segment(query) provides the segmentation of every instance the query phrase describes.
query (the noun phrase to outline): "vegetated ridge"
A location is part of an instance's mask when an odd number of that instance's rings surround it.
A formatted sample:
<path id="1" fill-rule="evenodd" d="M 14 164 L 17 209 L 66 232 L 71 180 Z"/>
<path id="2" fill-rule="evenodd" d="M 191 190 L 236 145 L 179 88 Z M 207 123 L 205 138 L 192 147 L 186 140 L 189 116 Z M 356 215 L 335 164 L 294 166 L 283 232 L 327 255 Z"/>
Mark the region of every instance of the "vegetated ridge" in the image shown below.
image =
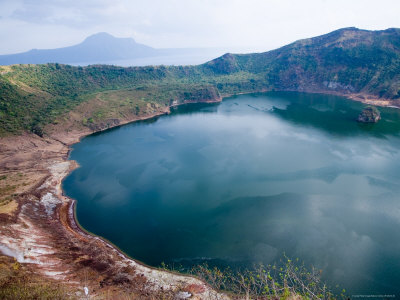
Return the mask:
<path id="1" fill-rule="evenodd" d="M 400 96 L 400 29 L 389 29 L 381 31 L 370 31 L 353 28 L 345 28 L 318 37 L 297 41 L 291 44 L 269 52 L 250 54 L 226 54 L 202 65 L 194 66 L 172 66 L 122 67 L 99 65 L 80 67 L 59 64 L 2 66 L 0 72 L 0 131 L 2 135 L 17 134 L 25 130 L 41 133 L 47 125 L 61 123 L 71 111 L 83 114 L 79 125 L 94 128 L 110 119 L 118 119 L 134 115 L 141 115 L 187 101 L 206 101 L 217 100 L 221 96 L 243 93 L 278 90 L 329 93 L 343 95 L 367 102 L 371 100 L 378 104 L 397 106 Z M 82 107 L 86 102 L 86 107 L 82 112 Z"/>

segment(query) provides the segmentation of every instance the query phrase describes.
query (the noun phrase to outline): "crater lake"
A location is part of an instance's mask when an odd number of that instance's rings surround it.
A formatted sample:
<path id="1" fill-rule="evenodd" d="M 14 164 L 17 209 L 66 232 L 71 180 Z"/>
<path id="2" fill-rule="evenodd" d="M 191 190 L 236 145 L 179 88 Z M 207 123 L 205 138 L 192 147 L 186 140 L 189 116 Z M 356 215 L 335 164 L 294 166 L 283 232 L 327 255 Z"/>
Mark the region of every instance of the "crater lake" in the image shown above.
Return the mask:
<path id="1" fill-rule="evenodd" d="M 187 266 L 205 262 L 209 265 L 251 267 L 256 263 L 272 264 L 284 256 L 302 260 L 308 268 L 313 266 L 322 271 L 322 277 L 333 289 L 337 284 L 350 295 L 365 294 L 400 294 L 400 111 L 392 108 L 379 108 L 382 118 L 377 124 L 362 124 L 355 121 L 365 105 L 337 96 L 283 92 L 262 93 L 225 98 L 221 103 L 184 105 L 173 109 L 170 115 L 133 123 L 89 136 L 74 146 L 69 158 L 76 161 L 81 165 L 64 180 L 63 187 L 67 196 L 77 200 L 76 214 L 79 222 L 86 229 L 109 240 L 133 258 L 153 266 L 158 266 L 162 263 Z"/>

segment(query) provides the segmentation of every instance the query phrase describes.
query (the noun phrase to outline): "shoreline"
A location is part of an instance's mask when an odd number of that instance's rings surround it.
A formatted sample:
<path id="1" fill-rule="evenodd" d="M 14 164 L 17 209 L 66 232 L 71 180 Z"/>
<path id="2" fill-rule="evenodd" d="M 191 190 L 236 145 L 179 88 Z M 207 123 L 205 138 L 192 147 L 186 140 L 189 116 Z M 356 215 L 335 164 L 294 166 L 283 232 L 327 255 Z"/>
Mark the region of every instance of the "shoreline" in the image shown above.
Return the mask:
<path id="1" fill-rule="evenodd" d="M 10 215 L 0 214 L 0 237 L 0 254 L 10 256 L 27 266 L 37 276 L 65 283 L 76 295 L 83 296 L 82 281 L 88 287 L 90 295 L 101 297 L 106 293 L 117 293 L 117 298 L 123 295 L 137 295 L 146 297 L 165 294 L 175 298 L 180 293 L 189 293 L 198 299 L 230 299 L 224 294 L 213 290 L 208 284 L 193 276 L 152 267 L 132 258 L 108 240 L 88 231 L 80 225 L 76 215 L 76 200 L 67 197 L 62 188 L 62 181 L 79 165 L 74 161 L 69 159 L 72 145 L 79 142 L 85 136 L 109 129 L 105 128 L 98 131 L 71 131 L 62 138 L 50 134 L 42 138 L 32 134 L 24 134 L 0 139 L 0 159 L 0 172 L 15 173 L 26 171 L 28 177 L 33 172 L 39 174 L 34 182 L 21 197 L 12 201 L 17 203 L 17 209 Z M 170 113 L 170 106 L 160 111 L 134 119 L 123 120 L 116 126 L 121 126 L 132 122 L 154 118 Z M 214 102 L 219 102 L 223 99 L 219 98 Z"/>
<path id="2" fill-rule="evenodd" d="M 216 297 L 216 299 L 230 299 L 227 295 L 214 291 L 209 285 L 193 275 L 176 272 L 151 266 L 143 262 L 132 257 L 126 253 L 116 245 L 107 239 L 92 232 L 86 229 L 80 224 L 76 212 L 76 208 L 77 200 L 71 198 L 67 196 L 62 188 L 62 182 L 66 177 L 70 175 L 73 170 L 80 167 L 76 161 L 69 159 L 73 144 L 80 143 L 82 139 L 90 135 L 100 133 L 112 129 L 118 128 L 125 125 L 147 120 L 155 119 L 165 115 L 169 115 L 171 108 L 178 107 L 184 105 L 198 103 L 220 103 L 226 97 L 220 97 L 215 100 L 202 100 L 194 102 L 188 101 L 178 104 L 169 106 L 166 111 L 159 112 L 133 120 L 126 120 L 117 125 L 80 136 L 76 142 L 66 145 L 68 148 L 68 153 L 65 162 L 70 162 L 74 164 L 74 168 L 70 169 L 68 173 L 63 177 L 59 183 L 59 188 L 64 198 L 69 200 L 67 201 L 68 209 L 68 224 L 71 230 L 80 235 L 86 236 L 90 239 L 98 240 L 105 244 L 109 248 L 117 252 L 122 259 L 130 261 L 142 267 L 151 271 L 160 272 L 176 277 L 182 280 L 199 281 L 194 284 L 204 286 L 200 290 L 204 289 L 200 294 L 196 295 L 201 300 L 205 295 L 207 300 L 210 297 Z M 161 287 L 162 290 L 165 287 Z"/>
<path id="3" fill-rule="evenodd" d="M 94 131 L 88 129 L 67 133 L 62 137 L 49 135 L 44 138 L 25 134 L 19 136 L 7 138 L 2 146 L 9 150 L 3 156 L 10 161 L 8 166 L 7 161 L 0 166 L 0 170 L 11 170 L 16 172 L 25 170 L 24 160 L 28 160 L 29 171 L 39 170 L 43 176 L 18 200 L 18 208 L 15 214 L 15 222 L 6 219 L 0 228 L 0 245 L 5 245 L 13 256 L 22 263 L 27 263 L 38 267 L 37 271 L 43 275 L 58 280 L 68 281 L 71 287 L 80 289 L 81 282 L 86 276 L 83 271 L 89 267 L 96 273 L 89 285 L 92 295 L 99 295 L 103 289 L 102 285 L 105 269 L 110 282 L 115 282 L 119 275 L 121 266 L 129 270 L 124 273 L 131 286 L 139 282 L 145 285 L 144 290 L 172 291 L 181 290 L 187 290 L 201 299 L 209 299 L 211 295 L 219 299 L 230 299 L 224 294 L 220 294 L 196 277 L 152 267 L 129 256 L 107 239 L 92 233 L 81 226 L 76 216 L 76 200 L 66 196 L 62 188 L 62 182 L 75 168 L 79 167 L 77 162 L 69 159 L 73 144 L 80 142 L 83 137 L 134 122 L 147 120 L 169 114 L 172 107 L 193 103 L 218 103 L 229 97 L 245 94 L 264 93 L 270 91 L 264 90 L 258 92 L 251 91 L 239 93 L 232 95 L 224 95 L 214 100 L 188 101 L 175 105 L 168 106 L 157 112 L 137 118 L 123 120 L 119 123 Z M 393 102 L 383 99 L 379 100 L 367 99 L 354 95 L 323 91 L 299 91 L 307 93 L 331 94 L 367 104 L 391 107 Z M 97 257 L 102 261 L 107 261 L 107 266 L 97 264 Z M 14 140 L 14 149 L 7 144 L 7 139 Z M 71 248 L 79 248 L 79 255 L 74 252 Z M 38 202 L 32 202 L 34 197 L 38 198 Z M 26 143 L 21 148 L 19 141 Z M 29 241 L 29 252 L 25 249 Z M 146 284 L 141 281 L 143 276 L 146 280 Z M 47 222 L 51 227 L 42 225 Z M 116 287 L 114 283 L 107 287 Z M 374 104 L 370 101 L 380 101 Z M 62 241 L 57 241 L 60 236 Z"/>
<path id="4" fill-rule="evenodd" d="M 88 135 L 81 136 L 78 141 L 72 144 L 68 145 L 68 156 L 65 161 L 73 161 L 79 168 L 79 164 L 75 161 L 69 159 L 70 154 L 72 150 L 73 145 L 80 142 L 82 138 L 84 138 L 92 134 L 96 134 L 111 129 L 117 128 L 128 124 L 132 124 L 141 121 L 149 120 L 160 117 L 164 115 L 168 115 L 170 113 L 170 109 L 173 108 L 188 104 L 203 103 L 220 103 L 226 98 L 242 95 L 251 94 L 272 92 L 267 90 L 263 90 L 258 92 L 244 92 L 235 94 L 231 94 L 222 96 L 215 101 L 206 101 L 186 102 L 174 105 L 168 107 L 169 111 L 162 113 L 157 113 L 153 115 L 135 120 L 131 121 L 127 121 L 119 124 L 115 126 L 98 131 L 96 131 Z M 77 230 L 81 231 L 81 233 L 100 239 L 104 242 L 108 244 L 116 250 L 127 259 L 130 259 L 143 266 L 156 270 L 160 270 L 160 268 L 148 265 L 132 257 L 119 248 L 119 247 L 110 241 L 103 237 L 93 233 L 84 228 L 79 222 L 76 215 L 76 206 L 77 200 L 70 198 L 65 195 L 64 191 L 60 185 L 62 191 L 62 195 L 66 198 L 70 200 L 70 209 L 74 211 L 70 216 L 70 222 L 75 224 Z M 344 94 L 337 93 L 333 93 L 330 95 L 340 96 L 352 101 L 360 102 L 366 104 L 370 104 L 370 101 L 365 101 L 352 95 L 349 96 Z M 382 105 L 375 104 L 371 104 L 376 106 L 400 109 L 400 106 Z M 328 93 L 321 92 L 315 91 L 317 92 L 303 92 L 303 93 L 326 94 Z M 173 274 L 182 274 L 180 273 L 163 270 L 164 271 L 169 272 Z M 73 171 L 72 169 L 62 180 L 61 182 Z M 299 93 L 298 91 L 286 91 L 291 92 Z"/>

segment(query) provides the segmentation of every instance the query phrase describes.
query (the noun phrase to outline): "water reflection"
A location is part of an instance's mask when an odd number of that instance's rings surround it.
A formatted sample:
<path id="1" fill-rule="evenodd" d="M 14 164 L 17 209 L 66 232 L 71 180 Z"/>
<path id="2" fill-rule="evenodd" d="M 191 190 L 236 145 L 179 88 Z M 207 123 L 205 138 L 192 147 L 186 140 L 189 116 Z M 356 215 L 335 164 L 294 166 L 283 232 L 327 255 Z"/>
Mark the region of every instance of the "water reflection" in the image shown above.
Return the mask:
<path id="1" fill-rule="evenodd" d="M 189 265 L 205 261 L 212 264 L 238 266 L 250 266 L 255 262 L 269 263 L 275 261 L 285 252 L 288 256 L 297 257 L 323 270 L 324 279 L 345 286 L 351 294 L 398 293 L 400 278 L 400 205 L 398 194 L 400 183 L 400 164 L 399 145 L 400 116 L 397 110 L 381 109 L 383 120 L 368 128 L 354 121 L 364 105 L 338 97 L 289 93 L 270 93 L 233 97 L 218 104 L 189 105 L 176 108 L 171 115 L 158 118 L 152 122 L 140 122 L 88 137 L 74 147 L 71 158 L 77 160 L 82 167 L 74 171 L 64 182 L 66 194 L 78 200 L 77 213 L 78 219 L 85 228 L 110 240 L 132 256 L 149 264 L 158 265 L 163 261 Z"/>

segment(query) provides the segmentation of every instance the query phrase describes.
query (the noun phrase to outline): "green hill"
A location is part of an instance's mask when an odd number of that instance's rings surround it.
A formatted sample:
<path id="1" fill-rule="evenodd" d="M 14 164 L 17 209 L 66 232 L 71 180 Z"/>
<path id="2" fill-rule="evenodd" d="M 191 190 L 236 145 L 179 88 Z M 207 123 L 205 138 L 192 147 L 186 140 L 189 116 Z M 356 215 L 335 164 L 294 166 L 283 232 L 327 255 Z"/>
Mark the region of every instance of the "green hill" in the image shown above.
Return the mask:
<path id="1" fill-rule="evenodd" d="M 269 52 L 250 54 L 226 54 L 205 64 L 196 66 L 165 66 L 131 67 L 127 68 L 104 65 L 81 67 L 57 64 L 33 65 L 17 65 L 0 67 L 0 135 L 17 134 L 25 130 L 41 134 L 48 124 L 55 124 L 72 112 L 79 110 L 83 103 L 90 103 L 82 116 L 82 126 L 90 126 L 108 119 L 122 117 L 128 114 L 145 115 L 157 109 L 186 101 L 211 101 L 223 96 L 240 93 L 274 90 L 329 93 L 378 99 L 386 99 L 396 103 L 400 97 L 400 29 L 389 29 L 382 31 L 370 31 L 353 28 L 345 28 L 318 37 L 297 41 L 291 44 Z"/>
<path id="2" fill-rule="evenodd" d="M 243 71 L 262 75 L 263 80 L 271 87 L 278 90 L 311 91 L 320 91 L 324 92 L 335 91 L 346 93 L 364 93 L 388 99 L 398 99 L 400 95 L 400 29 L 389 29 L 382 31 L 370 31 L 353 28 L 344 28 L 322 36 L 298 41 L 278 49 L 263 53 L 244 55 L 235 55 L 227 54 L 205 65 L 216 74 L 230 74 Z"/>

